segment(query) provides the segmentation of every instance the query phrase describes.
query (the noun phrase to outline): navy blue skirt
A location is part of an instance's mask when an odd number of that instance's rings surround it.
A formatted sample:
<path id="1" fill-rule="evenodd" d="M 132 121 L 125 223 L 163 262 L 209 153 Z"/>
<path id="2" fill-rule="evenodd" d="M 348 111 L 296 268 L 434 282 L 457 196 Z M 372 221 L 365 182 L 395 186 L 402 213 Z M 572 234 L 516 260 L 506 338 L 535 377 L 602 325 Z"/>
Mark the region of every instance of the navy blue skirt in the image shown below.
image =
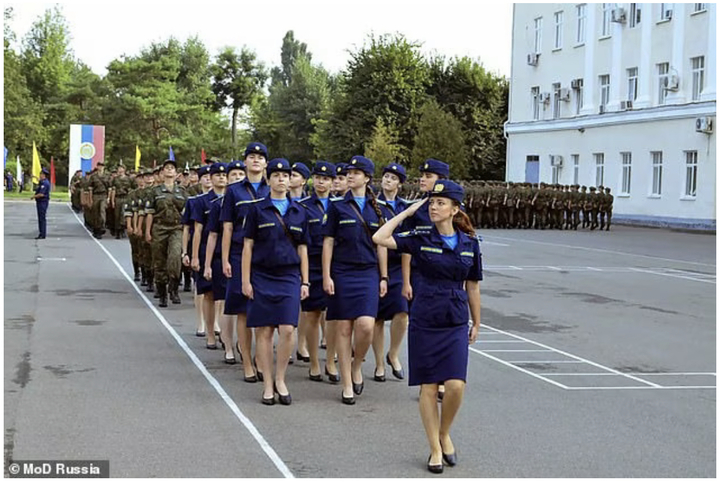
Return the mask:
<path id="1" fill-rule="evenodd" d="M 328 296 L 324 291 L 323 284 L 321 260 L 321 255 L 309 257 L 309 281 L 311 285 L 309 289 L 309 297 L 301 301 L 302 311 L 308 312 L 313 311 L 321 311 L 326 309 L 328 304 Z"/>
<path id="2" fill-rule="evenodd" d="M 397 265 L 393 264 L 389 264 L 388 271 L 389 281 L 387 294 L 379 300 L 378 318 L 384 321 L 392 319 L 398 313 L 408 313 L 408 300 L 402 296 L 402 274 L 401 265 L 398 261 Z"/>
<path id="3" fill-rule="evenodd" d="M 225 307 L 224 314 L 228 315 L 247 314 L 247 298 L 242 294 L 241 273 L 241 253 L 237 254 L 230 253 L 230 261 L 232 272 L 232 277 L 226 280 Z"/>
<path id="4" fill-rule="evenodd" d="M 251 271 L 251 281 L 253 288 L 253 299 L 248 301 L 247 308 L 247 328 L 283 325 L 290 325 L 297 326 L 300 312 L 300 292 L 301 280 L 299 268 L 294 268 L 272 274 L 265 272 L 254 266 Z"/>
<path id="5" fill-rule="evenodd" d="M 379 275 L 377 265 L 371 265 L 364 268 L 358 265 L 354 266 L 347 266 L 333 263 L 331 267 L 331 276 L 334 282 L 335 295 L 328 297 L 327 320 L 353 320 L 359 317 L 366 316 L 373 318 L 377 318 L 379 299 Z"/>
<path id="6" fill-rule="evenodd" d="M 213 297 L 215 301 L 225 300 L 226 296 L 227 279 L 222 270 L 222 261 L 220 255 L 214 255 L 211 263 L 212 275 L 212 285 Z"/>
<path id="7" fill-rule="evenodd" d="M 199 295 L 204 295 L 204 294 L 212 291 L 212 282 L 204 278 L 203 273 L 193 270 L 193 279 L 195 280 L 196 288 L 196 294 Z"/>

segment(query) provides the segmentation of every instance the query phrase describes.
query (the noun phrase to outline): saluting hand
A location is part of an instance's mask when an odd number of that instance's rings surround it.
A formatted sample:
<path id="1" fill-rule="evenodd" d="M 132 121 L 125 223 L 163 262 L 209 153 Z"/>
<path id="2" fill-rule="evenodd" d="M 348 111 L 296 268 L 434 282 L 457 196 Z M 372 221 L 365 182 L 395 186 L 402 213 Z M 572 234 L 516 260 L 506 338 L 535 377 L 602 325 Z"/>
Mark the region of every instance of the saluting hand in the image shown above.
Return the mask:
<path id="1" fill-rule="evenodd" d="M 408 217 L 414 215 L 421 206 L 426 203 L 429 198 L 428 196 L 428 198 L 424 198 L 421 200 L 413 204 L 404 211 L 407 213 Z"/>
<path id="2" fill-rule="evenodd" d="M 254 298 L 253 288 L 251 283 L 249 282 L 244 282 L 242 286 L 242 292 L 248 299 L 253 300 Z"/>
<path id="3" fill-rule="evenodd" d="M 331 277 L 323 280 L 323 288 L 325 292 L 326 293 L 331 296 L 335 295 L 334 286 L 334 282 Z"/>
<path id="4" fill-rule="evenodd" d="M 387 293 L 387 281 L 383 280 L 380 281 L 379 290 L 379 295 L 382 299 Z"/>

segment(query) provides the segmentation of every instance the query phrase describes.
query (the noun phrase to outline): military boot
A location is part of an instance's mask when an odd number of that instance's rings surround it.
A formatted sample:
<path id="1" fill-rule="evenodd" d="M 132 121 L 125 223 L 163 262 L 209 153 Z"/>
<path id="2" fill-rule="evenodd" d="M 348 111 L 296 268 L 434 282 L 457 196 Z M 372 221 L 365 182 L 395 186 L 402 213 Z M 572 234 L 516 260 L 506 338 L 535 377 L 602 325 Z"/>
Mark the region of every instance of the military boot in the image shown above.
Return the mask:
<path id="1" fill-rule="evenodd" d="M 184 283 L 183 290 L 185 292 L 190 292 L 191 290 L 191 272 L 189 269 L 183 272 L 183 279 Z"/>
<path id="2" fill-rule="evenodd" d="M 137 263 L 133 263 L 134 273 L 134 281 L 137 282 L 141 280 L 140 273 L 140 269 Z"/>
<path id="3" fill-rule="evenodd" d="M 153 273 L 150 269 L 148 272 L 147 281 L 147 286 L 146 291 L 149 292 L 153 292 L 155 291 L 153 283 L 154 283 L 154 278 Z"/>
<path id="4" fill-rule="evenodd" d="M 173 304 L 180 304 L 181 302 L 178 292 L 179 283 L 178 280 L 170 278 L 169 283 L 169 295 L 171 300 Z"/>
<path id="5" fill-rule="evenodd" d="M 168 295 L 167 294 L 167 286 L 164 284 L 156 284 L 159 300 L 159 307 L 163 308 L 168 306 L 167 299 Z"/>

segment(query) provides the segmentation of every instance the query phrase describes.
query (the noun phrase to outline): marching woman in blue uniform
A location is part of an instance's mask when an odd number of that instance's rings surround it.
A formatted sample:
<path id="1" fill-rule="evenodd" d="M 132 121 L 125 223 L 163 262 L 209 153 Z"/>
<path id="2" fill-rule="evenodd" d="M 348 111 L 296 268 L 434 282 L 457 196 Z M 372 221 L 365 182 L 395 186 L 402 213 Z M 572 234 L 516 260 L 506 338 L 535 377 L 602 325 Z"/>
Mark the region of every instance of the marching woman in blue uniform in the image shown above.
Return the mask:
<path id="1" fill-rule="evenodd" d="M 399 357 L 399 350 L 406 332 L 408 324 L 408 303 L 402 294 L 401 254 L 391 249 L 388 253 L 388 290 L 386 295 L 380 299 L 378 315 L 376 319 L 372 344 L 375 358 L 375 364 L 374 381 L 385 382 L 385 361 L 391 366 L 392 374 L 398 379 L 404 379 L 404 373 Z M 406 181 L 406 172 L 402 165 L 394 163 L 384 168 L 381 184 L 381 191 L 378 197 L 379 201 L 383 202 L 392 217 L 406 209 L 409 204 L 405 200 L 398 197 L 400 185 Z M 390 345 L 388 353 L 384 353 L 385 330 L 384 325 L 387 320 L 391 320 L 390 335 Z M 402 230 L 398 227 L 397 232 Z"/>
<path id="2" fill-rule="evenodd" d="M 214 201 L 223 196 L 224 188 L 224 182 L 227 170 L 224 164 L 220 162 L 216 162 L 209 166 L 200 167 L 199 171 L 203 171 L 201 183 L 205 177 L 210 179 L 212 189 L 196 197 L 191 208 L 190 220 L 194 223 L 191 251 L 191 266 L 196 287 L 196 294 L 202 296 L 202 308 L 204 320 L 208 329 L 218 326 L 220 322 L 216 322 L 216 310 L 211 279 L 205 278 L 204 273 L 201 269 L 200 261 L 205 257 L 209 233 L 208 220 L 211 205 Z M 208 342 L 208 348 L 217 348 L 217 344 L 213 343 L 212 347 Z M 213 342 L 216 340 L 213 334 Z"/>
<path id="3" fill-rule="evenodd" d="M 49 172 L 47 169 L 43 168 L 40 173 L 38 186 L 36 187 L 35 194 L 31 199 L 35 199 L 38 219 L 38 223 L 39 231 L 38 235 L 35 239 L 46 239 L 46 218 L 50 197 L 50 184 L 47 178 Z"/>
<path id="4" fill-rule="evenodd" d="M 319 360 L 318 350 L 320 326 L 327 308 L 327 296 L 323 289 L 322 266 L 323 231 L 322 222 L 328 209 L 330 192 L 336 173 L 335 165 L 325 161 L 319 161 L 313 166 L 312 177 L 314 191 L 312 195 L 299 201 L 306 209 L 308 220 L 309 244 L 308 248 L 310 288 L 309 297 L 301 302 L 302 310 L 298 327 L 298 359 L 305 360 L 301 350 L 307 350 L 310 364 L 309 375 L 310 380 L 317 381 L 323 381 Z M 332 357 L 327 358 L 328 363 L 335 371 L 334 354 L 335 350 L 334 325 L 330 339 L 331 345 L 328 354 L 333 353 Z M 325 371 L 332 382 L 339 382 L 337 371 L 330 373 L 326 365 Z M 303 335 L 305 339 L 305 346 L 301 346 L 300 340 Z"/>
<path id="5" fill-rule="evenodd" d="M 327 320 L 335 322 L 337 332 L 336 339 L 342 386 L 342 403 L 355 404 L 354 395 L 360 395 L 364 387 L 361 364 L 371 343 L 375 319 L 377 315 L 379 298 L 387 293 L 387 249 L 375 247 L 371 239 L 372 235 L 384 221 L 386 217 L 372 192 L 368 188 L 374 169 L 374 163 L 365 157 L 355 156 L 348 166 L 347 173 L 349 190 L 344 198 L 331 202 L 326 217 L 322 256 L 323 288 L 330 297 L 328 301 Z"/>
<path id="6" fill-rule="evenodd" d="M 291 405 L 292 399 L 285 382 L 285 376 L 293 346 L 293 332 L 298 323 L 301 299 L 307 298 L 310 285 L 309 278 L 307 245 L 309 241 L 306 209 L 300 204 L 290 199 L 288 192 L 291 167 L 286 159 L 274 159 L 268 164 L 267 171 L 270 187 L 270 195 L 250 205 L 244 224 L 244 245 L 242 257 L 242 293 L 248 298 L 247 311 L 247 327 L 256 329 L 256 357 L 265 375 L 262 404 L 274 405 L 276 392 L 282 405 Z M 273 334 L 277 327 L 278 335 L 276 373 L 273 380 Z"/>
<path id="7" fill-rule="evenodd" d="M 457 464 L 457 455 L 450 436 L 450 428 L 462 401 L 467 374 L 468 346 L 476 340 L 479 328 L 481 303 L 479 282 L 482 278 L 482 261 L 479 242 L 468 217 L 460 209 L 464 194 L 463 187 L 449 180 L 436 182 L 429 197 L 413 205 L 393 218 L 374 235 L 373 241 L 379 245 L 410 254 L 417 263 L 414 276 L 414 303 L 411 311 L 408 336 L 409 386 L 421 385 L 419 409 L 430 447 L 430 456 L 427 464 L 428 470 L 434 473 L 443 473 L 443 462 L 452 467 Z M 427 208 L 433 226 L 428 230 L 416 230 L 394 235 L 393 231 L 407 218 Z M 445 396 L 438 412 L 437 395 L 440 382 L 445 384 Z M 472 326 L 468 329 L 468 305 L 472 319 Z"/>
<path id="8" fill-rule="evenodd" d="M 347 179 L 347 172 L 348 164 L 342 162 L 337 164 L 336 165 L 336 177 L 333 181 L 332 194 L 335 197 L 344 197 L 348 190 Z"/>
<path id="9" fill-rule="evenodd" d="M 267 148 L 261 143 L 253 142 L 246 146 L 244 162 L 246 169 L 246 179 L 228 186 L 220 213 L 220 219 L 223 225 L 222 250 L 221 254 L 223 271 L 227 279 L 225 305 L 225 315 L 236 315 L 238 337 L 244 369 L 244 378 L 246 382 L 255 382 L 262 379 L 262 368 L 257 369 L 257 375 L 253 366 L 251 357 L 252 341 L 252 330 L 247 328 L 247 298 L 242 294 L 241 271 L 241 259 L 243 248 L 243 223 L 251 203 L 258 199 L 268 196 L 270 189 L 264 178 L 265 169 L 267 164 Z"/>
<path id="10" fill-rule="evenodd" d="M 222 241 L 223 225 L 220 221 L 220 212 L 224 199 L 224 195 L 227 187 L 245 177 L 245 165 L 240 161 L 234 161 L 226 166 L 226 184 L 222 185 L 222 176 L 214 175 L 213 182 L 217 176 L 218 185 L 214 188 L 218 190 L 222 188 L 223 195 L 212 201 L 207 221 L 208 237 L 207 246 L 205 255 L 201 255 L 204 259 L 203 276 L 212 283 L 213 300 L 220 306 L 218 313 L 221 332 L 221 342 L 225 351 L 225 362 L 229 364 L 236 363 L 236 358 L 242 358 L 238 347 L 234 343 L 234 316 L 225 314 L 225 303 L 227 279 L 222 270 L 221 245 L 218 240 Z"/>

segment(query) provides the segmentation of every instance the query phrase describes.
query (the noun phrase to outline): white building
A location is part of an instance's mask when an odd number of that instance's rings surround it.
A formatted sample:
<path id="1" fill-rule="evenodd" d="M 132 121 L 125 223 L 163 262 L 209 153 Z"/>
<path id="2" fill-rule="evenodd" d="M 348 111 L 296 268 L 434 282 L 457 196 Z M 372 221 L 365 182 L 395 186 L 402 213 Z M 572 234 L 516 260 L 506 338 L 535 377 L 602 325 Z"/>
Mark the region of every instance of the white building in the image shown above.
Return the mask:
<path id="1" fill-rule="evenodd" d="M 512 58 L 508 122 L 505 129 L 508 138 L 506 180 L 610 187 L 614 196 L 614 220 L 654 225 L 715 229 L 716 217 L 716 4 L 707 3 L 683 4 L 518 4 L 514 5 Z"/>

